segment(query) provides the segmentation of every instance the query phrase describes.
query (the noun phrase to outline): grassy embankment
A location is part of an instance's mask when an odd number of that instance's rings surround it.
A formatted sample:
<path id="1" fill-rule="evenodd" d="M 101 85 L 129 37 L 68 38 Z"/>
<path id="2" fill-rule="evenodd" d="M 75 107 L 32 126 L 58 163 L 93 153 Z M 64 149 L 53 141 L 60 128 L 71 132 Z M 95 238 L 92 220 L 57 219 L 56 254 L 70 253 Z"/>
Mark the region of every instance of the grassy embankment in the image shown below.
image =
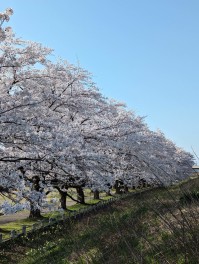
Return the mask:
<path id="1" fill-rule="evenodd" d="M 29 212 L 27 211 L 23 211 L 19 213 L 11 215 L 9 215 L 8 220 L 9 221 L 4 220 L 2 225 L 1 220 L 2 216 L 0 216 L 0 233 L 3 234 L 3 239 L 5 240 L 9 238 L 10 238 L 10 234 L 11 230 L 16 230 L 17 232 L 21 232 L 23 224 L 27 226 L 27 231 L 31 230 L 33 225 L 37 223 L 42 222 L 44 225 L 49 223 L 49 218 L 54 218 L 59 217 L 61 213 L 57 210 L 59 205 L 59 196 L 58 192 L 54 192 L 49 194 L 47 200 L 50 201 L 52 197 L 53 198 L 57 198 L 57 203 L 55 203 L 55 206 L 52 211 L 42 213 L 43 218 L 41 219 L 29 219 L 28 216 Z M 76 211 L 85 207 L 87 207 L 86 205 L 78 204 L 73 201 L 69 198 L 67 198 L 67 205 L 68 209 L 72 211 Z M 92 199 L 93 194 L 91 194 L 90 190 L 85 190 L 85 199 L 86 203 L 91 204 L 91 205 L 99 202 L 101 200 L 96 200 Z M 99 196 L 104 200 L 112 198 L 111 197 L 105 195 L 107 194 L 103 193 Z M 75 190 L 71 189 L 69 194 L 72 194 L 75 199 L 77 199 L 77 198 Z M 5 200 L 9 201 L 9 200 L 3 197 L 3 199 L 1 196 L 0 203 L 4 201 Z M 67 212 L 65 212 L 66 217 L 68 216 L 69 212 L 68 210 Z"/>
<path id="2" fill-rule="evenodd" d="M 13 263 L 13 259 L 18 263 L 24 264 L 43 263 L 72 263 L 80 264 L 93 263 L 119 264 L 122 263 L 162 263 L 166 263 L 181 264 L 185 263 L 194 264 L 198 263 L 199 255 L 199 200 L 198 202 L 199 180 L 197 177 L 178 186 L 174 186 L 167 189 L 162 188 L 153 190 L 115 202 L 111 207 L 100 211 L 84 218 L 80 221 L 61 226 L 42 236 L 36 236 L 32 239 L 26 240 L 22 243 L 16 244 L 14 248 L 7 248 L 1 263 Z"/>

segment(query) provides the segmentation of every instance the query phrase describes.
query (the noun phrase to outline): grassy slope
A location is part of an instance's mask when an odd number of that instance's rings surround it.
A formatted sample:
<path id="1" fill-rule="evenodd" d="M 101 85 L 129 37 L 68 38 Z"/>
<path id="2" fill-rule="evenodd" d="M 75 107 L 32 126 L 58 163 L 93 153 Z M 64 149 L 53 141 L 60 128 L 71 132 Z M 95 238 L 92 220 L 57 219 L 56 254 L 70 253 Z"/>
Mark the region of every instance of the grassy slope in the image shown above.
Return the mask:
<path id="1" fill-rule="evenodd" d="M 5 240 L 10 238 L 10 234 L 11 230 L 15 230 L 20 233 L 22 230 L 22 226 L 25 225 L 26 225 L 26 230 L 28 231 L 32 229 L 33 224 L 39 224 L 41 221 L 44 225 L 48 224 L 49 220 L 49 218 L 52 218 L 61 217 L 62 213 L 59 211 L 50 211 L 52 212 L 44 213 L 42 214 L 43 218 L 41 219 L 32 219 L 26 218 L 10 222 L 6 223 L 0 225 L 0 233 L 3 234 L 3 239 Z M 88 206 L 81 204 L 75 204 L 67 207 L 73 211 L 77 211 Z M 99 200 L 93 200 L 95 199 L 87 201 L 90 204 L 94 204 L 99 202 Z M 67 211 L 64 213 L 67 217 L 69 213 L 69 211 Z M 104 200 L 111 197 L 106 197 Z"/>
<path id="2" fill-rule="evenodd" d="M 30 239 L 21 244 L 6 250 L 7 251 L 2 258 L 2 263 L 13 263 L 13 257 L 16 263 L 41 263 L 57 263 L 111 263 L 170 263 L 178 264 L 187 263 L 198 263 L 199 255 L 199 202 L 185 203 L 180 202 L 180 197 L 184 197 L 184 192 L 191 192 L 199 190 L 199 179 L 192 179 L 192 180 L 182 184 L 180 188 L 175 186 L 168 190 L 162 189 L 152 190 L 115 203 L 110 208 L 89 216 L 78 222 L 68 224 L 67 226 L 58 228 L 52 232 L 47 233 L 43 236 L 35 237 L 33 241 Z"/>
<path id="3" fill-rule="evenodd" d="M 10 221 L 6 223 L 0 224 L 0 231 L 3 235 L 3 239 L 8 239 L 10 236 L 10 231 L 12 230 L 16 230 L 17 232 L 21 232 L 23 224 L 27 226 L 27 231 L 31 230 L 32 229 L 32 225 L 39 222 L 40 220 L 39 221 L 35 219 L 28 219 L 27 216 L 28 211 L 27 211 L 20 212 L 20 215 L 23 214 L 22 217 L 24 219 L 14 220 L 11 219 L 18 219 L 17 215 L 19 214 L 10 215 L 10 217 L 11 221 Z M 78 204 L 74 204 L 74 202 L 69 198 L 67 198 L 67 207 L 71 210 L 78 210 L 85 207 L 84 205 Z M 48 223 L 49 218 L 57 216 L 61 214 L 57 211 L 51 211 L 47 213 L 42 213 L 43 218 L 42 221 Z M 93 200 L 92 198 L 93 194 L 90 193 L 90 190 L 85 190 L 85 198 L 86 202 L 91 204 L 99 202 L 99 200 Z M 52 198 L 59 198 L 59 194 L 57 192 L 53 192 L 48 195 L 48 201 Z M 70 194 L 72 194 L 74 198 L 78 198 L 76 196 L 76 192 L 74 189 L 70 189 Z M 109 196 L 105 196 L 105 193 L 103 193 L 99 196 L 104 200 L 111 198 Z M 0 195 L 0 204 L 4 200 L 6 200 L 6 198 L 2 198 Z M 58 208 L 58 203 L 57 201 L 57 207 L 54 209 Z M 66 215 L 68 214 L 66 211 Z M 2 217 L 1 215 L 0 218 Z"/>

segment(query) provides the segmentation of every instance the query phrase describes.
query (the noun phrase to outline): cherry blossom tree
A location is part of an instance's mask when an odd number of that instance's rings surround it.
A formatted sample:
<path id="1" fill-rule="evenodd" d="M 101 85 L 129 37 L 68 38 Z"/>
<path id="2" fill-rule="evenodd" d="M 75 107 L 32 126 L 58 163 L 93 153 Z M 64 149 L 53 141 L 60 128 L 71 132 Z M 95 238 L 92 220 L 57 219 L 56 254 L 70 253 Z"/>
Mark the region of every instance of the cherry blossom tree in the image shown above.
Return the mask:
<path id="1" fill-rule="evenodd" d="M 27 204 L 20 204 L 21 200 L 25 198 L 28 202 L 30 209 L 30 217 L 41 217 L 40 210 L 47 194 L 55 189 L 59 191 L 61 198 L 61 207 L 66 210 L 66 197 L 69 196 L 68 188 L 76 188 L 83 204 L 85 202 L 83 188 L 89 188 L 94 192 L 97 198 L 100 191 L 108 191 L 111 186 L 115 186 L 116 192 L 120 193 L 123 188 L 125 192 L 130 187 L 135 187 L 143 183 L 168 185 L 185 178 L 190 175 L 193 162 L 193 156 L 178 147 L 164 136 L 163 133 L 150 131 L 142 118 L 127 110 L 123 104 L 106 98 L 102 95 L 92 80 L 92 76 L 86 70 L 61 60 L 53 64 L 49 59 L 52 50 L 34 42 L 26 41 L 16 38 L 11 28 L 3 28 L 4 22 L 8 22 L 13 9 L 7 9 L 4 13 L 0 14 L 0 161 L 0 192 L 13 200 L 16 204 L 12 206 L 5 203 L 0 209 L 6 212 L 14 212 L 27 206 Z"/>

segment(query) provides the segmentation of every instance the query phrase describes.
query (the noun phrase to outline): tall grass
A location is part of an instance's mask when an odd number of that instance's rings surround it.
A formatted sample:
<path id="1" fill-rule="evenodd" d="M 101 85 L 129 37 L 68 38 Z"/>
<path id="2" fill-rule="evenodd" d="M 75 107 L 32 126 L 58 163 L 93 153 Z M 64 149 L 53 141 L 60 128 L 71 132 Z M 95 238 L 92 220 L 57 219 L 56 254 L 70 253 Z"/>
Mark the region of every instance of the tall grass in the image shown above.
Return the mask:
<path id="1" fill-rule="evenodd" d="M 199 190 L 199 180 L 197 177 L 179 185 L 168 188 L 160 188 L 146 191 L 116 202 L 109 208 L 100 211 L 85 217 L 80 221 L 67 223 L 47 232 L 41 237 L 39 233 L 31 239 L 18 243 L 15 247 L 15 253 L 12 246 L 6 253 L 1 263 L 13 263 L 13 258 L 15 263 L 27 264 L 40 263 L 54 263 L 58 264 L 67 263 L 93 263 L 118 264 L 122 263 L 149 264 L 162 264 L 166 263 L 179 264 L 194 264 L 198 263 L 199 257 L 199 202 L 197 198 L 187 199 L 187 194 L 191 195 Z"/>

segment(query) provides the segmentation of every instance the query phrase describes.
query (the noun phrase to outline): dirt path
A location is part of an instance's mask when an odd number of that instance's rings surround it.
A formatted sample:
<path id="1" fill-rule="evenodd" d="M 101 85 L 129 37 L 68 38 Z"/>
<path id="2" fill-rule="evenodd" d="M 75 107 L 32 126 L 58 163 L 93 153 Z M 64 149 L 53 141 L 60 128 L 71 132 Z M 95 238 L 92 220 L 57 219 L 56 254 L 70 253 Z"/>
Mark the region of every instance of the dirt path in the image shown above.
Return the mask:
<path id="1" fill-rule="evenodd" d="M 28 211 L 26 212 L 27 211 L 23 211 L 13 214 L 6 215 L 0 216 L 0 225 L 5 224 L 11 222 L 13 222 L 17 220 L 26 219 L 28 217 L 29 213 Z"/>
<path id="2" fill-rule="evenodd" d="M 10 222 L 14 222 L 18 220 L 26 219 L 29 215 L 29 211 L 20 211 L 22 212 L 18 212 L 14 214 L 11 214 L 0 216 L 0 225 L 5 224 Z M 72 201 L 68 201 L 67 204 L 67 206 L 70 206 L 76 204 L 76 202 Z M 43 213 L 46 212 L 45 213 L 48 211 L 42 211 Z M 49 210 L 48 212 L 50 212 Z"/>

